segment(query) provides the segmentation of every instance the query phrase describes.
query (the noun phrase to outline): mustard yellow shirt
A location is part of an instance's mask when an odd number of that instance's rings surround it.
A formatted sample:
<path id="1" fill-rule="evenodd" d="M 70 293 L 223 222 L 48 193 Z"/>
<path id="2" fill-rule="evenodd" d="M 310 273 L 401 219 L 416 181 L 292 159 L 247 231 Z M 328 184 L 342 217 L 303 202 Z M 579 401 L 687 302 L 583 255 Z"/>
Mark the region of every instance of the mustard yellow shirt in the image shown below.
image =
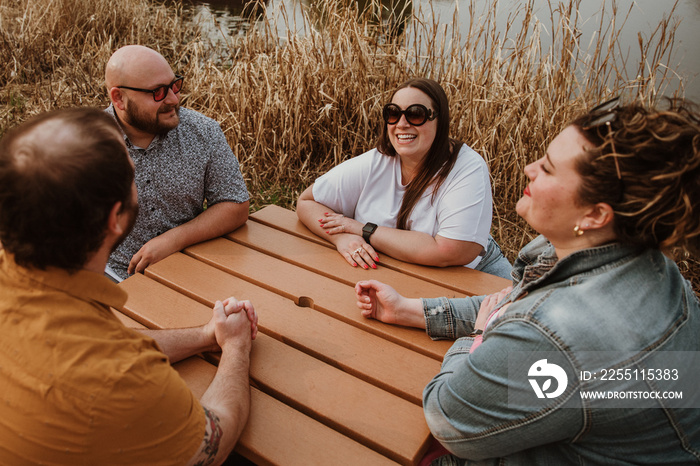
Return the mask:
<path id="1" fill-rule="evenodd" d="M 110 311 L 110 306 L 120 308 L 127 299 L 126 292 L 100 274 L 84 271 L 71 274 L 59 269 L 36 270 L 19 267 L 8 252 L 0 251 L 0 464 L 16 465 L 31 464 L 120 464 L 137 465 L 184 464 L 194 455 L 204 436 L 205 417 L 202 407 L 153 340 L 124 326 Z"/>

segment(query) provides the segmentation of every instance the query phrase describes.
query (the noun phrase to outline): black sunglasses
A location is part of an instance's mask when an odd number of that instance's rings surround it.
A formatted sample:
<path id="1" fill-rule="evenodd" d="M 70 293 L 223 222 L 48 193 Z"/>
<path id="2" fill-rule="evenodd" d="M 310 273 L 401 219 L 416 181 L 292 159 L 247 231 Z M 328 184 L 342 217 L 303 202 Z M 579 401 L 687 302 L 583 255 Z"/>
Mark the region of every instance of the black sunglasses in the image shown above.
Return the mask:
<path id="1" fill-rule="evenodd" d="M 437 113 L 431 109 L 426 108 L 425 105 L 417 104 L 410 105 L 407 109 L 403 110 L 396 104 L 391 103 L 384 106 L 382 115 L 385 122 L 392 125 L 398 123 L 402 115 L 406 116 L 406 121 L 413 126 L 421 126 L 429 120 L 433 120 L 437 117 Z"/>
<path id="2" fill-rule="evenodd" d="M 590 119 L 581 125 L 582 130 L 587 130 L 599 127 L 603 125 L 607 126 L 608 130 L 608 135 L 613 153 L 613 158 L 615 163 L 618 180 L 622 180 L 617 154 L 612 136 L 613 131 L 611 125 L 617 118 L 617 114 L 615 111 L 620 105 L 620 97 L 618 96 L 595 107 L 589 111 Z"/>
<path id="3" fill-rule="evenodd" d="M 173 93 L 178 94 L 183 86 L 184 77 L 182 76 L 176 75 L 174 81 L 167 85 L 162 85 L 157 87 L 153 89 L 145 89 L 126 86 L 115 86 L 121 89 L 127 89 L 147 93 L 152 93 L 154 101 L 159 102 L 163 100 L 167 97 L 169 89 L 172 89 Z"/>

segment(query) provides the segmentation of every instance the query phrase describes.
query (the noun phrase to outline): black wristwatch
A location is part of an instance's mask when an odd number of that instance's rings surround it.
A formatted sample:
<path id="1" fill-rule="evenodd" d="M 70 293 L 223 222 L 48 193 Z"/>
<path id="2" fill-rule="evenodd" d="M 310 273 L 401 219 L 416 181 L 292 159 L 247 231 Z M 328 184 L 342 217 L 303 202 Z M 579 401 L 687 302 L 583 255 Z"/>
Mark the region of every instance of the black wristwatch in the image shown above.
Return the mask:
<path id="1" fill-rule="evenodd" d="M 364 226 L 362 230 L 362 235 L 365 241 L 369 244 L 370 244 L 370 236 L 374 233 L 377 228 L 377 224 L 367 222 Z"/>

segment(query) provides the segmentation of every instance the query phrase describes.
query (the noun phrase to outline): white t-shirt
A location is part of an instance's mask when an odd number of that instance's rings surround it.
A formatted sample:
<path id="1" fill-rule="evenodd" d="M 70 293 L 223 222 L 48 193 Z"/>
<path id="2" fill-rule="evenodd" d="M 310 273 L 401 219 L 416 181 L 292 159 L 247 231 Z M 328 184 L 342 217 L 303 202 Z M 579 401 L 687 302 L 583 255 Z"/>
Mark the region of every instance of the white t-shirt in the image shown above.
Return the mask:
<path id="1" fill-rule="evenodd" d="M 478 243 L 486 249 L 492 220 L 492 193 L 487 165 L 480 155 L 466 145 L 462 145 L 454 166 L 440 188 L 433 203 L 433 184 L 426 189 L 412 211 L 407 224 L 408 229 L 451 239 Z M 399 156 L 394 157 L 383 155 L 377 150 L 373 149 L 338 165 L 317 179 L 313 187 L 314 200 L 337 212 L 363 223 L 371 222 L 383 226 L 395 228 L 405 189 L 401 182 L 401 164 Z"/>

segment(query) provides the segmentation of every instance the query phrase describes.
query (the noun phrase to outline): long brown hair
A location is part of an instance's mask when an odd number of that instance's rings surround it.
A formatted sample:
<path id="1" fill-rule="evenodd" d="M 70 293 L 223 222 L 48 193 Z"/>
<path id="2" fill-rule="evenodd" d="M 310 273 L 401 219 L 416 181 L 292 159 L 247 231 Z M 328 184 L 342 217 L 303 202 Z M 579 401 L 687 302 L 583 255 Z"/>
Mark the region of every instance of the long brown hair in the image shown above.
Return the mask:
<path id="1" fill-rule="evenodd" d="M 590 115 L 584 115 L 572 122 L 595 147 L 577 160 L 577 168 L 582 178 L 579 193 L 580 202 L 592 204 L 604 201 L 613 208 L 615 215 L 614 228 L 619 242 L 639 247 L 660 249 L 665 252 L 677 247 L 693 252 L 700 253 L 700 118 L 696 105 L 683 99 L 667 99 L 667 108 L 653 110 L 635 102 L 616 109 L 610 128 L 604 125 L 582 130 Z M 618 179 L 615 158 L 619 167 L 620 175 Z"/>
<path id="2" fill-rule="evenodd" d="M 427 188 L 434 183 L 433 198 L 453 167 L 463 143 L 449 137 L 449 128 L 450 116 L 448 99 L 442 87 L 436 81 L 426 78 L 412 78 L 401 84 L 392 95 L 404 88 L 415 88 L 426 94 L 431 100 L 437 113 L 437 131 L 433 143 L 421 165 L 416 176 L 407 185 L 397 220 L 397 229 L 406 229 L 411 212 Z M 396 156 L 396 152 L 389 139 L 387 127 L 385 123 L 382 127 L 377 145 L 379 152 L 388 156 Z"/>

